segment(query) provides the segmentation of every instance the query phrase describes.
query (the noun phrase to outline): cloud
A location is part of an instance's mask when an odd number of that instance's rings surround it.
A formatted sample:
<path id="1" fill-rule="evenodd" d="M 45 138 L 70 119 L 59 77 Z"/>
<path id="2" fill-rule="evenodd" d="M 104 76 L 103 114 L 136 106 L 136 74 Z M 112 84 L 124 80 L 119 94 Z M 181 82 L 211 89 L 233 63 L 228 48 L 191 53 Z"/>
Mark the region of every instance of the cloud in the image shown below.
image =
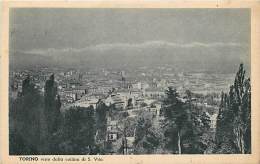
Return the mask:
<path id="1" fill-rule="evenodd" d="M 209 43 L 193 42 L 191 43 L 183 44 L 171 42 L 161 41 L 149 41 L 145 42 L 136 44 L 124 43 L 105 44 L 101 44 L 89 47 L 90 49 L 101 50 L 109 50 L 115 48 L 153 48 L 164 47 L 183 48 L 188 48 L 203 47 L 207 48 L 214 47 L 237 47 L 242 45 L 238 43 L 220 43 L 222 42 Z"/>
<path id="2" fill-rule="evenodd" d="M 184 43 L 177 43 L 164 41 L 158 40 L 160 41 L 148 41 L 140 43 L 117 43 L 101 44 L 93 45 L 81 48 L 65 48 L 57 49 L 53 48 L 43 49 L 36 49 L 25 51 L 22 52 L 25 53 L 34 54 L 45 55 L 49 55 L 59 53 L 77 53 L 90 51 L 95 52 L 100 51 L 102 52 L 112 50 L 131 50 L 142 49 L 163 48 L 181 48 L 185 49 L 200 48 L 221 48 L 228 47 L 232 48 L 239 47 L 243 47 L 244 45 L 239 43 L 229 42 L 226 43 L 222 42 L 205 43 L 199 42 L 194 42 L 188 43 L 182 44 Z"/>

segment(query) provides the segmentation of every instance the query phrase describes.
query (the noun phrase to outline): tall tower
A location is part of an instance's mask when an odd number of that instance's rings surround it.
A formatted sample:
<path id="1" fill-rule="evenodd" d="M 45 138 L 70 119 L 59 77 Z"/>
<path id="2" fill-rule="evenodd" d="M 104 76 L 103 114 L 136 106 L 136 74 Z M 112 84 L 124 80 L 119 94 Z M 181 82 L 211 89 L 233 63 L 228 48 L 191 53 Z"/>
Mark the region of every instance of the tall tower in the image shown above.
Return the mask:
<path id="1" fill-rule="evenodd" d="M 122 88 L 126 88 L 127 87 L 126 84 L 125 71 L 121 71 L 121 86 Z"/>

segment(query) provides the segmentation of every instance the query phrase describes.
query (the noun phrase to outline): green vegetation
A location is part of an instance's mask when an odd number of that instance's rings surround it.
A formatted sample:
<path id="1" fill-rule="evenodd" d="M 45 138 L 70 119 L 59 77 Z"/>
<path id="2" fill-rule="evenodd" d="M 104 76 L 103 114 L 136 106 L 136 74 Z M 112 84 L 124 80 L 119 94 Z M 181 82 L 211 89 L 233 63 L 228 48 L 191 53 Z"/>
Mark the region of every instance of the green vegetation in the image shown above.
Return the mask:
<path id="1" fill-rule="evenodd" d="M 222 93 L 217 124 L 216 141 L 216 146 L 215 153 L 251 153 L 251 92 L 250 79 L 245 77 L 245 71 L 242 64 L 241 64 L 235 78 L 234 84 L 230 88 L 229 94 Z"/>
<path id="2" fill-rule="evenodd" d="M 23 88 L 21 95 L 15 100 L 10 99 L 10 107 L 9 114 L 10 128 L 9 132 L 10 154 L 37 154 L 41 153 L 42 149 L 41 138 L 43 131 L 41 131 L 41 123 L 42 119 L 41 119 L 43 111 L 43 98 L 35 88 L 33 82 L 32 84 L 28 76 L 22 83 Z"/>
<path id="3" fill-rule="evenodd" d="M 144 113 L 138 120 L 137 123 L 136 127 L 134 147 L 135 147 L 135 154 L 151 154 L 156 153 L 156 151 L 159 147 L 162 140 L 162 137 L 160 133 L 158 133 L 158 129 L 155 128 L 152 123 L 152 118 L 151 114 Z"/>
<path id="4" fill-rule="evenodd" d="M 78 154 L 96 154 L 96 150 L 94 138 L 95 134 L 95 128 L 94 111 L 92 106 L 88 108 L 80 107 L 73 107 L 69 109 L 69 110 L 65 112 L 64 123 L 59 136 L 60 139 L 58 144 L 59 148 L 58 154 L 71 154 L 69 155 Z"/>

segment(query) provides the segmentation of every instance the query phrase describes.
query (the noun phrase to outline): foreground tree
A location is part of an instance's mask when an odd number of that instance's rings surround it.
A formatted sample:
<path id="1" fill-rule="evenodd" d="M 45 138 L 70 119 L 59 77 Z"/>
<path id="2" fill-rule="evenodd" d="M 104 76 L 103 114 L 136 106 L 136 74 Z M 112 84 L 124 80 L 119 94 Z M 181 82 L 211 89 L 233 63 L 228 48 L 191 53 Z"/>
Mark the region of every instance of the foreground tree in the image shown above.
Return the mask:
<path id="1" fill-rule="evenodd" d="M 178 92 L 174 89 L 170 87 L 166 91 L 166 95 L 167 95 L 166 99 L 164 101 L 164 106 L 163 108 L 165 120 L 165 126 L 166 130 L 165 134 L 169 144 L 171 149 L 176 152 L 176 145 L 178 154 L 182 154 L 182 136 L 185 136 L 185 134 L 190 127 L 190 117 L 186 107 L 185 109 L 184 106 L 185 104 L 181 101 L 180 101 Z"/>
<path id="2" fill-rule="evenodd" d="M 162 136 L 161 137 L 159 132 L 158 134 L 158 129 L 154 128 L 152 124 L 153 119 L 151 114 L 145 114 L 143 113 L 139 118 L 137 121 L 135 132 L 134 150 L 135 154 L 150 154 L 155 153 L 160 145 L 160 143 Z"/>
<path id="3" fill-rule="evenodd" d="M 54 74 L 52 74 L 46 82 L 45 85 L 44 92 L 45 90 L 44 97 L 44 101 L 45 109 L 44 111 L 46 119 L 47 126 L 47 130 L 49 134 L 53 133 L 53 132 L 57 131 L 61 115 L 60 110 L 61 104 L 57 89 L 57 85 L 54 79 Z"/>
<path id="4" fill-rule="evenodd" d="M 57 145 L 53 142 L 53 136 L 56 131 L 57 132 L 59 126 L 61 121 L 61 114 L 60 110 L 61 104 L 57 89 L 57 85 L 54 79 L 54 74 L 52 74 L 46 82 L 45 84 L 44 91 L 44 112 L 46 128 L 46 142 L 47 148 L 46 153 L 52 153 L 54 150 L 54 153 Z"/>
<path id="5" fill-rule="evenodd" d="M 191 151 L 188 153 L 198 154 L 202 154 L 207 153 L 206 151 L 210 152 L 213 150 L 208 150 L 213 144 L 213 136 L 210 129 L 210 117 L 208 113 L 204 112 L 200 115 L 198 115 L 194 114 L 193 117 L 192 136 L 191 145 Z"/>
<path id="6" fill-rule="evenodd" d="M 236 141 L 235 139 L 235 143 L 238 148 L 239 152 L 243 154 L 251 151 L 249 149 L 251 144 L 250 143 L 249 139 L 250 139 L 251 119 L 251 92 L 250 79 L 245 79 L 245 71 L 242 64 L 241 64 L 237 73 L 234 84 L 234 89 L 232 91 L 234 95 L 234 97 L 230 97 L 232 102 L 234 102 L 234 107 L 233 105 L 235 118 L 234 119 L 234 127 L 233 131 L 235 135 Z"/>
<path id="7" fill-rule="evenodd" d="M 216 139 L 217 143 L 216 152 L 221 153 L 242 153 L 242 154 L 251 152 L 251 96 L 251 92 L 250 79 L 245 79 L 245 71 L 242 63 L 241 64 L 235 78 L 234 84 L 230 88 L 229 94 L 222 93 L 221 103 L 217 122 L 217 126 Z"/>
<path id="8" fill-rule="evenodd" d="M 83 107 L 73 107 L 69 109 L 69 110 L 65 112 L 64 123 L 62 130 L 59 137 L 61 138 L 61 140 L 59 146 L 59 154 L 79 155 L 88 154 L 97 154 L 96 150 L 94 138 L 95 134 L 95 126 L 94 113 L 94 109 L 92 106 L 87 108 Z"/>
<path id="9" fill-rule="evenodd" d="M 105 145 L 107 130 L 107 114 L 109 110 L 109 108 L 103 101 L 99 100 L 99 102 L 97 104 L 95 115 L 95 117 L 96 133 L 95 138 L 96 144 L 100 146 L 99 147 L 100 151 L 104 152 L 105 150 Z"/>
<path id="10" fill-rule="evenodd" d="M 41 123 L 40 121 L 42 116 L 41 114 L 43 110 L 42 106 L 43 106 L 42 98 L 35 86 L 31 81 L 29 75 L 22 83 L 22 92 L 20 96 L 15 100 L 10 100 L 9 121 L 9 130 L 10 134 L 9 136 L 10 150 L 10 154 L 18 155 L 35 154 L 40 154 L 42 150 L 41 146 L 41 138 L 40 134 L 41 130 Z"/>

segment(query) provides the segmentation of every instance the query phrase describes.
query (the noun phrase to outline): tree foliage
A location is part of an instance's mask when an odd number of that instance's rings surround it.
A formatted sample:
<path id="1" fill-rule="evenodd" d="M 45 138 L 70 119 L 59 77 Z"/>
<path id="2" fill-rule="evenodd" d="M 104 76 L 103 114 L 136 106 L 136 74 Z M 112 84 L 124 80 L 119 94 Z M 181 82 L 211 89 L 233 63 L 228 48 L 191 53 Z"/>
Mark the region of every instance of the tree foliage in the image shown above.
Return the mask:
<path id="1" fill-rule="evenodd" d="M 59 137 L 61 140 L 59 146 L 59 153 L 62 154 L 78 155 L 79 154 L 91 154 L 95 153 L 95 140 L 94 142 L 95 129 L 94 110 L 92 106 L 87 108 L 83 107 L 72 107 L 68 110 L 65 112 L 64 123 Z"/>
<path id="2" fill-rule="evenodd" d="M 243 64 L 241 64 L 235 78 L 234 83 L 230 88 L 229 94 L 222 93 L 221 99 L 221 103 L 218 116 L 217 125 L 216 140 L 217 144 L 215 152 L 220 153 L 242 153 L 242 154 L 251 152 L 251 93 L 250 78 L 246 78 L 244 69 Z"/>
<path id="3" fill-rule="evenodd" d="M 41 152 L 41 135 L 40 131 L 41 127 L 41 119 L 42 115 L 41 114 L 43 110 L 42 105 L 43 105 L 42 98 L 37 89 L 35 89 L 35 85 L 31 82 L 29 75 L 22 83 L 22 92 L 20 96 L 15 100 L 10 100 L 9 121 L 10 127 L 9 131 L 10 133 L 9 137 L 10 149 L 10 154 L 37 154 Z"/>
<path id="4" fill-rule="evenodd" d="M 96 133 L 95 138 L 96 144 L 99 145 L 99 149 L 102 149 L 100 150 L 105 151 L 105 143 L 107 135 L 107 116 L 109 109 L 109 108 L 104 102 L 100 100 L 97 104 L 95 115 L 95 117 Z"/>
<path id="5" fill-rule="evenodd" d="M 213 135 L 210 128 L 210 121 L 211 123 L 210 116 L 205 112 L 204 112 L 200 115 L 193 113 L 192 118 L 192 133 L 190 153 L 195 154 L 202 154 L 207 152 L 211 152 L 213 150 L 208 150 L 211 145 L 213 145 Z"/>
<path id="6" fill-rule="evenodd" d="M 58 131 L 61 121 L 62 118 L 60 110 L 61 106 L 60 98 L 58 94 L 57 87 L 57 85 L 54 78 L 54 74 L 53 73 L 45 83 L 44 92 L 44 107 L 45 125 L 44 129 L 45 133 L 44 140 L 45 138 L 46 152 L 45 154 L 52 154 L 57 152 L 58 150 L 56 142 L 56 134 L 54 134 Z"/>
<path id="7" fill-rule="evenodd" d="M 184 137 L 185 137 L 189 136 L 187 134 L 191 126 L 190 122 L 191 116 L 190 118 L 190 113 L 188 109 L 185 105 L 180 99 L 179 95 L 176 89 L 169 87 L 166 91 L 166 98 L 164 101 L 163 111 L 164 113 L 166 127 L 165 135 L 168 140 L 166 141 L 169 149 L 170 149 L 174 152 L 172 153 L 177 153 L 181 154 L 182 153 Z"/>
<path id="8" fill-rule="evenodd" d="M 46 119 L 47 127 L 47 131 L 50 136 L 53 132 L 57 131 L 58 128 L 61 115 L 60 110 L 61 105 L 60 98 L 57 91 L 57 85 L 54 80 L 54 75 L 53 73 L 47 81 L 46 80 L 44 91 L 45 91 L 44 96 L 44 107 L 45 107 L 44 111 Z"/>
<path id="9" fill-rule="evenodd" d="M 165 132 L 164 132 L 166 139 L 166 148 L 170 149 L 173 153 L 198 154 L 196 153 L 203 154 L 207 149 L 209 144 L 212 144 L 213 141 L 211 132 L 210 131 L 210 116 L 206 112 L 200 113 L 196 112 L 197 110 L 196 106 L 193 105 L 191 100 L 193 93 L 187 89 L 186 92 L 187 101 L 183 102 L 179 96 L 178 92 L 175 89 L 169 88 L 166 92 L 167 97 L 164 101 L 164 105 L 163 108 L 165 120 L 164 123 Z"/>
<path id="10" fill-rule="evenodd" d="M 154 128 L 152 124 L 152 115 L 146 114 L 144 114 L 140 116 L 137 122 L 135 133 L 134 150 L 135 154 L 150 154 L 155 153 L 157 149 L 160 145 L 161 137 L 159 132 L 158 134 L 158 129 Z"/>

